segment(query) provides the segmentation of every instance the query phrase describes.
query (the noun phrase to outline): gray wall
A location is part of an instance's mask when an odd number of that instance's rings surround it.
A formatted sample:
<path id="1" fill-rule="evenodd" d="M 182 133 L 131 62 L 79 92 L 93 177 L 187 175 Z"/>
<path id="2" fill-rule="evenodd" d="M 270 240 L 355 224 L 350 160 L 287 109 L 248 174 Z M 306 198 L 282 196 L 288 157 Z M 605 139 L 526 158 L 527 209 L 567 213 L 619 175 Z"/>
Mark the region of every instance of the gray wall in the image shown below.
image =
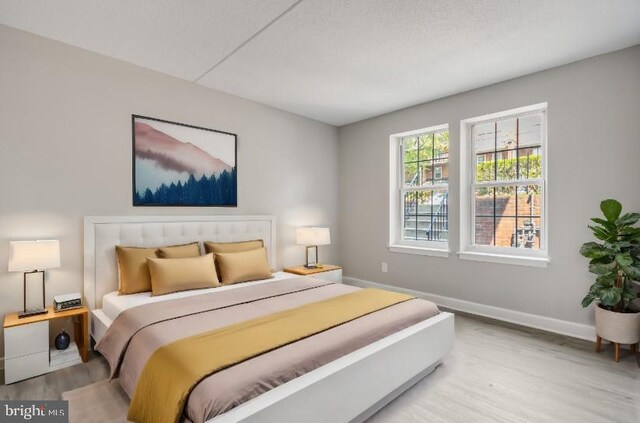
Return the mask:
<path id="1" fill-rule="evenodd" d="M 9 240 L 60 238 L 62 267 L 47 272 L 47 303 L 57 294 L 82 291 L 82 223 L 84 215 L 173 214 L 274 214 L 278 222 L 278 266 L 302 264 L 305 250 L 295 244 L 295 227 L 302 225 L 328 225 L 337 234 L 338 145 L 336 128 L 308 119 L 36 36 L 0 25 L 0 198 L 0 315 L 22 308 L 22 273 L 6 273 Z M 131 117 L 134 113 L 226 131 L 238 134 L 238 208 L 133 208 L 131 194 Z M 327 262 L 337 262 L 337 246 L 321 247 L 321 258 Z M 0 357 L 4 345 L 0 337 Z"/>
<path id="2" fill-rule="evenodd" d="M 581 244 L 592 239 L 586 226 L 590 218 L 599 214 L 599 202 L 606 197 L 619 199 L 627 211 L 640 211 L 640 46 L 631 48 L 427 103 L 367 120 L 340 128 L 340 241 L 341 260 L 347 276 L 518 311 L 586 324 L 592 324 L 592 310 L 581 309 L 580 302 L 593 279 L 586 269 L 587 261 L 577 253 Z M 455 253 L 459 248 L 459 120 L 537 103 L 548 101 L 548 149 L 549 249 L 551 264 L 545 269 L 459 260 Z M 450 245 L 452 253 L 448 259 L 393 253 L 387 251 L 388 233 L 389 134 L 441 124 L 450 124 L 451 153 L 450 198 Z M 388 262 L 389 273 L 381 273 L 381 262 Z"/>

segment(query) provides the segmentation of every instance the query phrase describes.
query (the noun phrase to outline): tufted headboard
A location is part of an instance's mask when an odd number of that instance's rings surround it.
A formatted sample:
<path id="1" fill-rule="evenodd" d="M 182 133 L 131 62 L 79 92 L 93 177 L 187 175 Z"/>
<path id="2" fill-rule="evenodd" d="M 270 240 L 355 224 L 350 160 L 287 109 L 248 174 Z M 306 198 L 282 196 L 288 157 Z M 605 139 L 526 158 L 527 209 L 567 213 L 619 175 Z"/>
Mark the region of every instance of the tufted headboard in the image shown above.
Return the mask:
<path id="1" fill-rule="evenodd" d="M 101 308 L 103 295 L 118 289 L 117 263 L 115 252 L 115 245 L 138 246 L 157 246 L 179 244 L 195 241 L 205 241 L 228 242 L 259 239 L 263 238 L 272 268 L 276 267 L 275 251 L 276 229 L 275 216 L 209 215 L 207 216 L 88 216 L 84 218 L 84 303 L 91 309 Z"/>

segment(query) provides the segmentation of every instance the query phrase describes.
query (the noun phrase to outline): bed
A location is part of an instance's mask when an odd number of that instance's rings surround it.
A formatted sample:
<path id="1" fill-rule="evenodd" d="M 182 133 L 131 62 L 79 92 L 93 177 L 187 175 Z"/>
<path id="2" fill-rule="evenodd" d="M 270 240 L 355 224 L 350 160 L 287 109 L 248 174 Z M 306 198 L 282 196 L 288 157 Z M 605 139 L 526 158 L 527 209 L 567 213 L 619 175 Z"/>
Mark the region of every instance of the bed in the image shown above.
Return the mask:
<path id="1" fill-rule="evenodd" d="M 363 421 L 436 367 L 453 345 L 453 315 L 441 312 L 433 317 L 427 318 L 375 341 L 362 346 L 238 405 L 208 420 L 213 423 L 236 422 L 269 422 L 292 421 L 319 422 Z M 160 217 L 127 216 L 123 217 L 85 217 L 85 302 L 92 310 L 91 335 L 95 341 L 101 340 L 107 329 L 122 312 L 139 304 L 175 300 L 207 294 L 209 290 L 187 291 L 169 296 L 153 297 L 142 295 L 118 297 L 110 293 L 117 290 L 117 272 L 114 245 L 155 246 L 209 240 L 223 242 L 263 239 L 267 249 L 271 266 L 277 268 L 275 257 L 275 218 L 271 216 L 183 216 Z M 288 281 L 293 276 L 276 271 L 274 279 L 212 289 L 217 292 L 248 290 L 252 286 L 284 286 L 305 283 Z M 357 289 L 343 286 L 332 287 L 328 285 L 317 289 L 343 291 Z"/>

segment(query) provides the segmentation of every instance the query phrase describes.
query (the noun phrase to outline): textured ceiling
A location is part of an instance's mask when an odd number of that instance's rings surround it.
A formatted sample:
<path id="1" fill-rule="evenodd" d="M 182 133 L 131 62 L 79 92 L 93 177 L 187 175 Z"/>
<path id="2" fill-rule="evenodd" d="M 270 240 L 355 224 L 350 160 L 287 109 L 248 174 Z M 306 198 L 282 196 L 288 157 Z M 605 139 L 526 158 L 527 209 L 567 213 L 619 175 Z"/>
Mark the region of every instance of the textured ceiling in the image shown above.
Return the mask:
<path id="1" fill-rule="evenodd" d="M 335 125 L 342 125 L 412 105 L 545 69 L 640 43 L 640 0 L 334 0 L 139 0 L 134 2 L 125 0 L 1 0 L 0 8 L 1 23 L 149 68 Z"/>

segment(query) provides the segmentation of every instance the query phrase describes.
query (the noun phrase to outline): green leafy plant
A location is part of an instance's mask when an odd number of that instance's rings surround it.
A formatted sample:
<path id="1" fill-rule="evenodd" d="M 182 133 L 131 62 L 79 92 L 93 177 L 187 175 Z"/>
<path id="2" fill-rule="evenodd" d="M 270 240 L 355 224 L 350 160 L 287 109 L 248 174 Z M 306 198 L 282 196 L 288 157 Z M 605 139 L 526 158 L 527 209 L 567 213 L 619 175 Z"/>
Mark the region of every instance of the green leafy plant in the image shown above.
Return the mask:
<path id="1" fill-rule="evenodd" d="M 589 292 L 582 301 L 582 306 L 586 307 L 596 300 L 603 306 L 613 311 L 620 312 L 627 312 L 630 301 L 637 297 L 631 286 L 631 280 L 640 280 L 640 228 L 635 226 L 640 220 L 640 213 L 628 213 L 622 214 L 622 205 L 617 201 L 610 198 L 601 202 L 600 207 L 605 219 L 599 218 L 591 218 L 595 225 L 588 225 L 594 235 L 600 242 L 590 242 L 583 244 L 580 250 L 580 254 L 589 259 L 589 271 L 597 275 L 596 281 L 590 288 Z"/>

